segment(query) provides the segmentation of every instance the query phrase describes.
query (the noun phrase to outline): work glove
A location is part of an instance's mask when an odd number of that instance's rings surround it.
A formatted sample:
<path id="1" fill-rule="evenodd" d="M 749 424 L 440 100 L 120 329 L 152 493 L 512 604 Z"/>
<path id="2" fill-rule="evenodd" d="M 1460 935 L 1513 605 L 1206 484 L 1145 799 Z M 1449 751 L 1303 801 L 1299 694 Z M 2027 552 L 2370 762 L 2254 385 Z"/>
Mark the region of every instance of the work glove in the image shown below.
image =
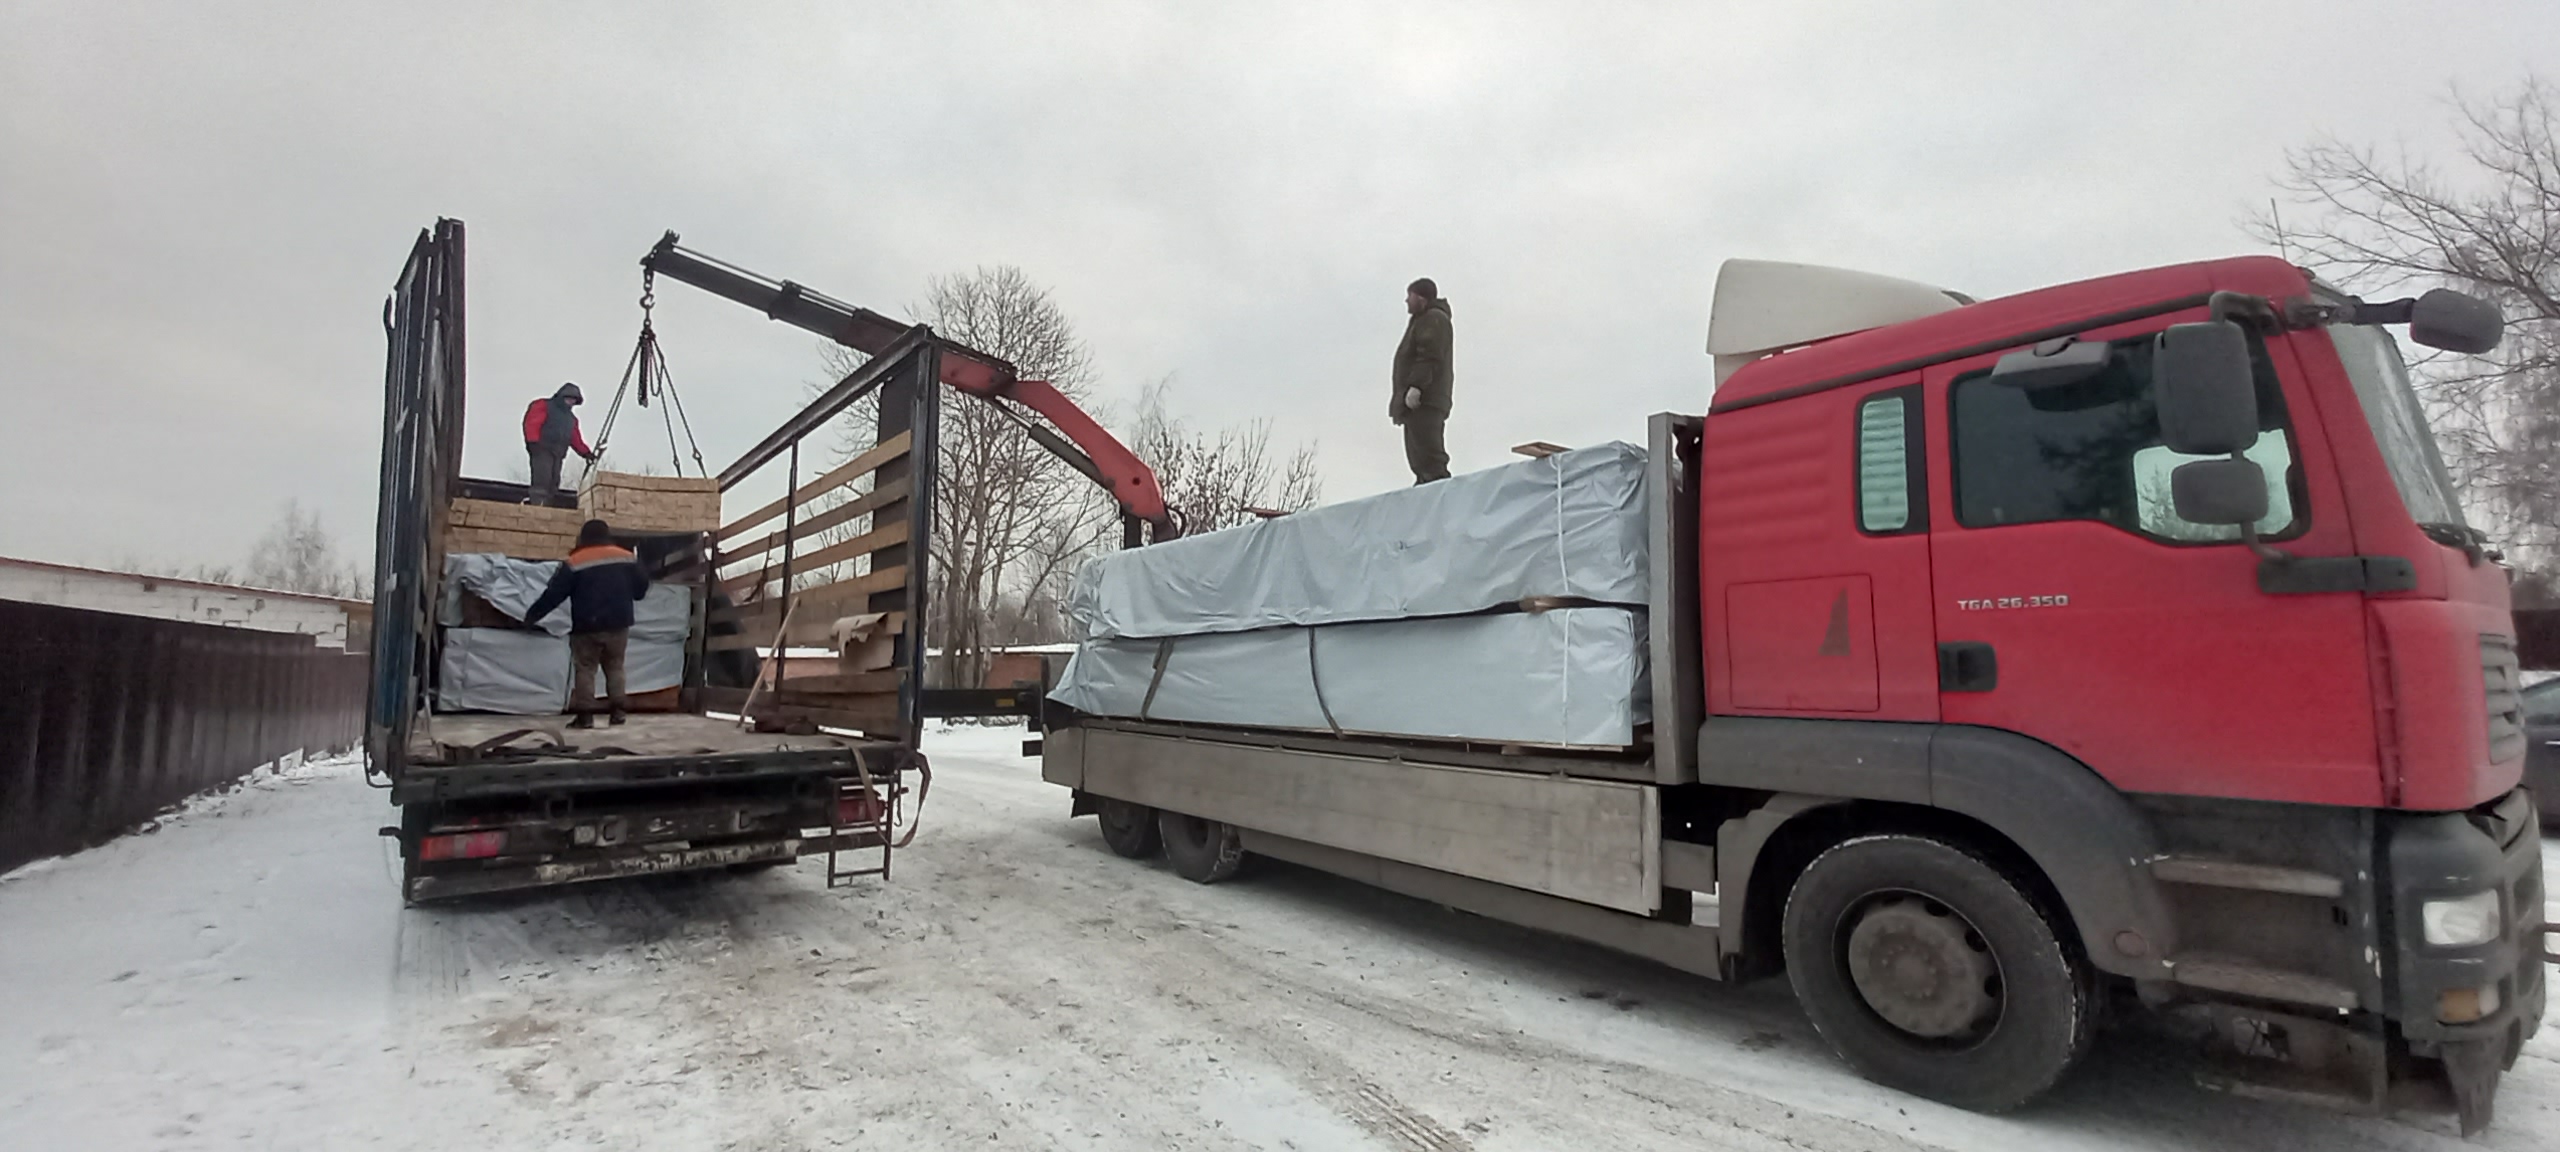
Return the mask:
<path id="1" fill-rule="evenodd" d="M 1406 409 L 1419 409 L 1422 405 L 1422 391 L 1417 387 L 1411 387 L 1406 390 L 1404 397 Z"/>

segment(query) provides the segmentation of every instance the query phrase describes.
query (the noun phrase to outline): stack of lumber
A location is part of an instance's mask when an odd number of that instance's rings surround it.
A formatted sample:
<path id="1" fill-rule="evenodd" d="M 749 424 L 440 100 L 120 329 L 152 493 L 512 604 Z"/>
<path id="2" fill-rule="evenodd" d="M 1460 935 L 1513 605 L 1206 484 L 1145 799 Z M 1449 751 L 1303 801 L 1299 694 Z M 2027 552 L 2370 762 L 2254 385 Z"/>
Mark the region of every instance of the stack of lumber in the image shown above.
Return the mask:
<path id="1" fill-rule="evenodd" d="M 586 518 L 602 519 L 622 533 L 675 533 L 713 531 L 720 527 L 721 499 L 719 480 L 711 478 L 661 477 L 599 470 L 586 481 L 579 495 L 579 514 Z"/>
<path id="2" fill-rule="evenodd" d="M 445 548 L 447 554 L 492 553 L 528 560 L 562 560 L 573 547 L 583 517 L 579 510 L 459 498 L 451 502 Z"/>

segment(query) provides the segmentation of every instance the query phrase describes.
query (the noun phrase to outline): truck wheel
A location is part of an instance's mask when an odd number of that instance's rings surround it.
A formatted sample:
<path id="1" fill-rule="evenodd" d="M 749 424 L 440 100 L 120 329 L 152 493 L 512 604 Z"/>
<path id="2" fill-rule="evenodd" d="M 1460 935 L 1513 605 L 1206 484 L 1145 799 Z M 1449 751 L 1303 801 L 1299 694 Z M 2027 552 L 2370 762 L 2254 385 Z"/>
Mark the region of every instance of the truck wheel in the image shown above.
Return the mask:
<path id="1" fill-rule="evenodd" d="M 1147 806 L 1109 798 L 1098 798 L 1097 815 L 1105 843 L 1118 855 L 1135 860 L 1154 857 L 1163 847 L 1157 810 Z"/>
<path id="2" fill-rule="evenodd" d="M 1158 817 L 1158 827 L 1165 855 L 1178 875 L 1198 883 L 1217 883 L 1234 875 L 1244 858 L 1240 832 L 1231 825 L 1163 810 Z"/>
<path id="3" fill-rule="evenodd" d="M 1800 874 L 1784 906 L 1784 956 L 1797 997 L 1824 1040 L 1864 1076 L 1882 1084 L 1968 1109 L 1999 1112 L 2026 1104 L 2053 1086 L 2086 1050 L 2094 1036 L 2095 985 L 2085 964 L 2018 880 L 1971 851 L 1943 841 L 1904 834 L 1854 838 L 1823 853 Z"/>

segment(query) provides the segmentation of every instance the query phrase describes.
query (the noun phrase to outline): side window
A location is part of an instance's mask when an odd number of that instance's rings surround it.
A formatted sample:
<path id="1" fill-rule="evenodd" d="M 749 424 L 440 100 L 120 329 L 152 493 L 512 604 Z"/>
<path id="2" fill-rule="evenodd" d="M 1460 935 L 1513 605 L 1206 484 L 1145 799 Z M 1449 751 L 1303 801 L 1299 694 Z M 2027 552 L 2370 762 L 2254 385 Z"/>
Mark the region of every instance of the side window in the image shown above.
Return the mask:
<path id="1" fill-rule="evenodd" d="M 2152 382 L 2152 337 L 2147 335 L 2113 343 L 2108 367 L 2097 376 L 2067 385 L 2030 390 L 1989 379 L 1988 369 L 1956 379 L 1951 392 L 1955 500 L 1959 523 L 1974 528 L 2068 520 L 2094 520 L 2169 542 L 2223 542 L 2241 539 L 2237 527 L 2198 525 L 2175 516 L 2169 476 L 2177 465 L 2197 458 L 2174 453 L 2161 444 Z M 2257 526 L 2261 535 L 2281 539 L 2302 529 L 2295 462 L 2280 385 L 2260 337 L 2250 336 L 2262 434 L 2244 454 L 2263 468 L 2269 487 L 2269 515 Z"/>
<path id="2" fill-rule="evenodd" d="M 1918 385 L 1912 385 L 1872 395 L 1858 405 L 1856 433 L 1859 528 L 1869 534 L 1894 534 L 1926 530 L 1926 498 L 1923 435 Z"/>

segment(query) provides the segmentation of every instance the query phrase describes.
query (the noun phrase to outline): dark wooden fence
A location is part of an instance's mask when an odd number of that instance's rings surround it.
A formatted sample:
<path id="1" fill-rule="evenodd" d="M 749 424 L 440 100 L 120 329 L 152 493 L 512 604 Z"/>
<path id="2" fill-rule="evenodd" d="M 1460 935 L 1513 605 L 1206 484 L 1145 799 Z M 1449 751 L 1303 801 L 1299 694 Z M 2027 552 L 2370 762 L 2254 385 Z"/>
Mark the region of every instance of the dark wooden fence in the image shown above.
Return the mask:
<path id="1" fill-rule="evenodd" d="M 308 637 L 0 600 L 0 873 L 32 859 L 78 850 L 109 838 L 192 794 L 230 782 L 283 755 L 351 748 L 362 739 L 367 658 L 317 646 Z"/>

